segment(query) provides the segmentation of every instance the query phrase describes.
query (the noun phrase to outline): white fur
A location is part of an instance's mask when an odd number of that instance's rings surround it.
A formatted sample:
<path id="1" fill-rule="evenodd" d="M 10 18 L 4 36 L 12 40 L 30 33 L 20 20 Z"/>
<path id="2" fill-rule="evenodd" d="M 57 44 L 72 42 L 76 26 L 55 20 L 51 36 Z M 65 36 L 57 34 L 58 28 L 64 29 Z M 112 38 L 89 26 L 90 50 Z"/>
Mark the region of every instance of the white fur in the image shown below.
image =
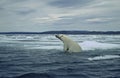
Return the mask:
<path id="1" fill-rule="evenodd" d="M 64 44 L 64 51 L 67 52 L 81 52 L 82 50 L 78 43 L 70 39 L 68 36 L 60 34 L 61 35 L 56 35 L 56 37 L 60 39 Z"/>

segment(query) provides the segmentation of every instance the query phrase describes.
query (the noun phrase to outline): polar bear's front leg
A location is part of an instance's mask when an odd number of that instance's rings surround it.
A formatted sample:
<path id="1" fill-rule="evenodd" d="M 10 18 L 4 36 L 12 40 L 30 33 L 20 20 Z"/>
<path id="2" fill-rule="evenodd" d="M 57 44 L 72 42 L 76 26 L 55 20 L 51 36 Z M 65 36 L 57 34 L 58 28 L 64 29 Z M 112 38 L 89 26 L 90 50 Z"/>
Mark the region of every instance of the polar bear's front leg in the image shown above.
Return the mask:
<path id="1" fill-rule="evenodd" d="M 68 52 L 69 49 L 67 45 L 65 43 L 64 46 L 64 51 L 67 52 Z"/>

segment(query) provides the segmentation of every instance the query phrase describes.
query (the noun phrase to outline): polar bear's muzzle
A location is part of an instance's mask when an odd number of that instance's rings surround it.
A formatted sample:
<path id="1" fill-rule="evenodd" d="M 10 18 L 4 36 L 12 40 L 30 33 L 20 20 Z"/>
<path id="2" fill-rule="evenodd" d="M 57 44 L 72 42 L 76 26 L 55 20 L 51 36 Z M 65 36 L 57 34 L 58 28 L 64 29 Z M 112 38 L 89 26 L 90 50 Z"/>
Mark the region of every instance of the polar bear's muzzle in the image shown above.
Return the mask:
<path id="1" fill-rule="evenodd" d="M 55 35 L 56 37 L 56 38 L 60 39 L 59 35 Z"/>
<path id="2" fill-rule="evenodd" d="M 56 37 L 57 38 L 61 40 L 62 40 L 61 37 L 63 36 L 55 35 Z"/>

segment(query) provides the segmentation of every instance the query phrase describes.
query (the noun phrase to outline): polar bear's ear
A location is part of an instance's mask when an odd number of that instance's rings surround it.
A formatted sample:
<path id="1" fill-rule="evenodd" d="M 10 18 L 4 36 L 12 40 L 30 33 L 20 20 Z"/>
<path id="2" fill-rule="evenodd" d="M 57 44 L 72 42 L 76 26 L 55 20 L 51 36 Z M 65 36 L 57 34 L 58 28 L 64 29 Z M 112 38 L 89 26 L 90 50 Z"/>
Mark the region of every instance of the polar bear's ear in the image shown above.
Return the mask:
<path id="1" fill-rule="evenodd" d="M 63 36 L 63 34 L 60 34 L 59 37 L 62 38 Z"/>

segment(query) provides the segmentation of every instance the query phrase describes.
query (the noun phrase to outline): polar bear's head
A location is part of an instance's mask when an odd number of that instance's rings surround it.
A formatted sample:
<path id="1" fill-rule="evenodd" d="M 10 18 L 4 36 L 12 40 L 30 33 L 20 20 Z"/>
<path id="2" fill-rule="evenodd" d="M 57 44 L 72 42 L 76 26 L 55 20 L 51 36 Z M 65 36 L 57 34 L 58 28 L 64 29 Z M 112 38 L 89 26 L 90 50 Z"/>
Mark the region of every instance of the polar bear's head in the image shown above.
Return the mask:
<path id="1" fill-rule="evenodd" d="M 68 43 L 74 40 L 71 39 L 67 36 L 63 34 L 57 34 L 59 35 L 54 35 L 64 43 Z"/>
<path id="2" fill-rule="evenodd" d="M 67 40 L 65 39 L 70 39 L 65 35 L 61 34 L 57 35 L 55 35 L 56 37 L 62 41 Z"/>
<path id="3" fill-rule="evenodd" d="M 61 34 L 57 35 L 55 35 L 58 39 L 62 40 L 63 35 Z"/>

